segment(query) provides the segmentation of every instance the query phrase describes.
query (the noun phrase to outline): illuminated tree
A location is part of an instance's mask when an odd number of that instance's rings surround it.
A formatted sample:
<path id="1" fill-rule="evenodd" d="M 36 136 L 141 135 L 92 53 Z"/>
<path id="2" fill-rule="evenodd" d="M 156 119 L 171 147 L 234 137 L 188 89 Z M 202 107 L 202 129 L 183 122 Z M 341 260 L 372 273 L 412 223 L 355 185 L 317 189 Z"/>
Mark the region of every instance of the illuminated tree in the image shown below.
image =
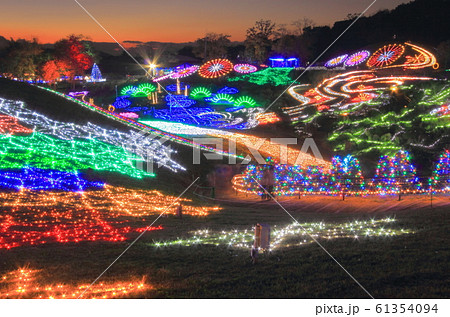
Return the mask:
<path id="1" fill-rule="evenodd" d="M 364 179 L 362 175 L 359 160 L 351 155 L 348 155 L 344 157 L 336 156 L 332 158 L 332 163 L 331 176 L 330 189 L 333 191 L 339 192 L 347 190 L 353 191 L 357 191 L 364 190 Z"/>
<path id="2" fill-rule="evenodd" d="M 434 189 L 449 190 L 450 188 L 450 150 L 447 150 L 443 153 L 442 153 L 437 163 L 433 172 L 432 178 L 430 180 L 430 184 Z"/>
<path id="3" fill-rule="evenodd" d="M 94 60 L 94 56 L 89 45 L 86 40 L 82 35 L 72 35 L 67 38 L 59 41 L 55 43 L 55 54 L 58 60 L 64 61 L 66 65 L 70 68 L 72 78 L 76 75 L 83 75 L 85 71 L 89 69 L 93 66 Z"/>
<path id="4" fill-rule="evenodd" d="M 73 73 L 71 68 L 65 61 L 61 60 L 50 60 L 43 64 L 43 65 L 41 69 L 42 78 L 46 81 L 52 83 L 53 83 L 58 79 L 61 77 L 65 77 L 65 76 L 69 77 L 73 76 Z"/>
<path id="5" fill-rule="evenodd" d="M 382 156 L 379 161 L 373 183 L 380 192 L 389 193 L 398 193 L 406 190 L 407 191 L 417 189 L 421 186 L 416 175 L 416 167 L 412 164 L 410 154 L 405 151 L 400 151 L 392 156 Z"/>

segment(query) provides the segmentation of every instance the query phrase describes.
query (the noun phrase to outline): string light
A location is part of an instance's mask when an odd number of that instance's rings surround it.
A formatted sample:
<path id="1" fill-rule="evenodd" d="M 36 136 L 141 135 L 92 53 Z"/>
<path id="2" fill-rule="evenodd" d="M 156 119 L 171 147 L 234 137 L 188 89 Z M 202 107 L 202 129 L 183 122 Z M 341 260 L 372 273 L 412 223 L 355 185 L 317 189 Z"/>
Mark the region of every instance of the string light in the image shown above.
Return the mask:
<path id="1" fill-rule="evenodd" d="M 137 133 L 133 131 L 126 133 L 115 130 L 108 130 L 90 123 L 83 126 L 71 123 L 65 123 L 53 120 L 27 109 L 24 103 L 11 101 L 0 99 L 0 111 L 14 117 L 18 120 L 25 123 L 30 126 L 33 126 L 35 131 L 64 140 L 68 140 L 83 139 L 88 140 L 92 139 L 119 147 L 126 147 L 128 151 L 142 157 L 148 157 L 151 153 L 153 161 L 174 171 L 185 169 L 171 158 L 174 151 L 163 145 L 157 140 L 150 138 L 144 138 Z"/>
<path id="2" fill-rule="evenodd" d="M 4 192 L 0 194 L 3 210 L 0 216 L 0 248 L 8 249 L 25 245 L 37 245 L 49 243 L 62 243 L 88 241 L 107 241 L 114 242 L 123 241 L 129 238 L 130 234 L 144 231 L 147 226 L 136 226 L 137 220 L 147 222 L 146 218 L 164 213 L 169 214 L 176 214 L 177 205 L 182 205 L 184 215 L 195 216 L 206 216 L 222 209 L 216 206 L 195 206 L 190 199 L 179 199 L 174 196 L 164 194 L 159 191 L 137 190 L 106 185 L 104 190 L 77 192 L 55 192 L 33 191 L 23 189 L 14 195 Z M 149 228 L 151 230 L 162 230 L 161 226 Z"/>
<path id="3" fill-rule="evenodd" d="M 370 52 L 366 50 L 363 50 L 352 54 L 345 60 L 344 65 L 344 66 L 351 67 L 356 66 L 362 63 L 370 56 Z"/>
<path id="4" fill-rule="evenodd" d="M 382 218 L 363 221 L 359 220 L 343 223 L 326 223 L 322 222 L 297 224 L 299 223 L 294 223 L 280 228 L 273 226 L 271 233 L 270 251 L 274 251 L 285 248 L 310 244 L 314 243 L 313 236 L 315 240 L 352 239 L 369 238 L 373 237 L 380 238 L 392 237 L 402 235 L 415 233 L 411 230 L 407 229 L 401 229 L 387 228 L 387 226 L 392 224 L 396 221 L 391 218 Z M 151 245 L 157 247 L 180 246 L 207 245 L 226 246 L 236 248 L 241 248 L 248 249 L 252 247 L 254 240 L 254 228 L 243 230 L 222 231 L 200 230 L 192 233 L 192 237 L 188 238 L 157 242 Z"/>
<path id="5" fill-rule="evenodd" d="M 170 78 L 175 79 L 180 78 L 184 78 L 192 75 L 198 71 L 199 67 L 200 66 L 194 65 L 193 66 L 185 68 L 181 70 L 173 72 L 170 74 Z"/>
<path id="6" fill-rule="evenodd" d="M 229 94 L 227 95 L 235 94 L 239 93 L 239 90 L 237 88 L 225 86 L 225 87 L 222 88 L 217 91 L 217 94 Z"/>
<path id="7" fill-rule="evenodd" d="M 46 299 L 73 299 L 78 298 L 91 299 L 100 298 L 102 299 L 127 297 L 131 295 L 135 295 L 153 289 L 149 285 L 145 284 L 144 279 L 116 282 L 102 282 L 92 285 L 88 284 L 74 285 L 62 283 L 50 284 L 41 284 L 39 281 L 40 278 L 39 273 L 41 271 L 27 268 L 23 268 L 4 274 L 0 279 L 0 298 L 5 299 L 21 299 L 25 298 Z"/>
<path id="8" fill-rule="evenodd" d="M 285 85 L 289 85 L 293 83 L 293 81 L 290 75 L 292 68 L 286 67 L 281 67 L 279 68 L 267 68 L 250 74 L 246 74 L 228 79 L 229 82 L 242 81 L 253 83 L 258 85 L 262 85 L 269 84 L 274 86 Z"/>
<path id="9" fill-rule="evenodd" d="M 119 115 L 90 103 L 83 102 L 53 90 L 39 86 L 35 86 L 37 87 L 60 96 L 64 98 L 79 104 L 79 105 L 88 109 L 96 112 L 121 123 L 131 127 L 147 133 L 153 137 L 157 136 L 166 138 L 171 141 L 177 143 L 215 153 L 223 156 L 234 157 L 242 157 L 242 156 L 231 153 L 206 145 L 197 143 L 183 137 L 165 132 L 140 123 L 132 119 L 119 116 Z M 139 134 L 137 139 L 143 139 Z M 149 139 L 147 136 L 145 140 Z"/>
<path id="10" fill-rule="evenodd" d="M 384 46 L 376 51 L 367 61 L 367 66 L 371 68 L 376 67 L 383 67 L 388 66 L 392 64 L 402 56 L 405 51 L 405 46 L 398 44 L 390 44 Z"/>
<path id="11" fill-rule="evenodd" d="M 234 66 L 234 71 L 235 71 L 242 74 L 252 73 L 257 71 L 257 67 L 250 64 L 237 64 L 235 65 Z"/>
<path id="12" fill-rule="evenodd" d="M 0 114 L 0 134 L 10 134 L 14 135 L 19 134 L 31 134 L 33 131 L 21 125 L 16 118 L 6 115 L 4 115 Z"/>
<path id="13" fill-rule="evenodd" d="M 348 114 L 362 109 L 362 105 L 372 106 L 381 103 L 379 102 L 370 104 L 371 100 L 381 96 L 380 92 L 390 91 L 391 87 L 401 85 L 408 81 L 426 81 L 433 80 L 433 78 L 425 77 L 402 76 L 378 77 L 371 71 L 352 71 L 326 79 L 314 88 L 308 90 L 302 94 L 295 91 L 298 90 L 304 90 L 309 86 L 303 85 L 292 86 L 288 91 L 290 95 L 302 104 L 290 107 L 284 107 L 283 111 L 290 116 L 293 122 L 301 121 L 305 122 L 310 116 L 309 111 L 304 111 L 310 106 L 315 106 L 318 111 L 325 111 L 330 112 L 341 111 Z"/>
<path id="14" fill-rule="evenodd" d="M 144 83 L 137 86 L 128 86 L 124 87 L 121 91 L 121 95 L 124 96 L 143 97 L 141 96 L 146 97 L 152 94 L 152 92 L 156 91 L 156 87 L 153 85 L 148 83 Z"/>
<path id="15" fill-rule="evenodd" d="M 344 157 L 337 156 L 333 157 L 331 166 L 316 166 L 284 165 L 276 163 L 274 159 L 268 159 L 268 164 L 274 165 L 274 174 L 275 182 L 273 194 L 279 196 L 310 195 L 352 195 L 356 196 L 363 195 L 387 195 L 403 193 L 408 194 L 421 194 L 427 192 L 425 185 L 420 183 L 408 152 L 401 151 L 392 156 L 382 156 L 378 165 L 375 177 L 367 182 L 362 175 L 359 161 L 351 155 Z M 237 192 L 260 195 L 265 194 L 258 183 L 262 182 L 263 170 L 267 167 L 263 165 L 248 165 L 243 174 L 236 175 L 232 181 L 233 187 Z M 448 159 L 449 152 L 447 150 L 441 157 L 433 177 L 430 181 L 435 192 L 446 192 L 450 190 L 450 169 Z"/>
<path id="16" fill-rule="evenodd" d="M 433 172 L 432 178 L 430 180 L 429 186 L 434 189 L 439 189 L 443 190 L 450 191 L 450 150 L 446 150 L 441 154 Z"/>
<path id="17" fill-rule="evenodd" d="M 102 189 L 105 184 L 97 181 L 88 181 L 76 172 L 65 172 L 54 170 L 44 170 L 27 166 L 21 170 L 5 171 L 0 169 L 0 187 L 5 188 L 19 190 L 25 189 L 34 190 L 51 190 L 74 191 L 83 191 L 89 189 Z"/>
<path id="18" fill-rule="evenodd" d="M 411 162 L 411 158 L 408 152 L 404 151 L 400 151 L 393 156 L 382 156 L 379 161 L 373 181 L 373 183 L 382 194 L 389 193 L 396 193 L 410 189 L 420 189 L 421 185 L 416 175 L 416 170 Z"/>
<path id="19" fill-rule="evenodd" d="M 155 175 L 138 169 L 134 166 L 134 162 L 142 161 L 142 158 L 128 152 L 124 148 L 111 145 L 92 139 L 62 140 L 36 132 L 29 136 L 22 136 L 0 135 L 0 162 L 3 169 L 20 169 L 30 165 L 41 169 L 64 170 L 70 171 L 91 169 L 121 173 L 135 178 L 150 177 L 154 177 Z"/>
<path id="20" fill-rule="evenodd" d="M 217 78 L 226 75 L 232 71 L 233 69 L 233 65 L 229 60 L 225 59 L 215 59 L 208 61 L 201 66 L 198 71 L 198 72 L 201 77 L 208 78 Z"/>
<path id="21" fill-rule="evenodd" d="M 233 96 L 226 94 L 222 93 L 218 93 L 214 95 L 215 96 L 211 98 L 211 102 L 214 103 L 218 103 L 233 104 L 234 100 Z"/>
<path id="22" fill-rule="evenodd" d="M 256 117 L 256 118 L 261 125 L 270 124 L 278 122 L 282 121 L 281 120 L 277 115 L 276 113 L 272 112 L 264 112 L 266 113 L 258 114 Z"/>
<path id="23" fill-rule="evenodd" d="M 240 106 L 244 105 L 246 107 L 255 107 L 256 105 L 256 101 L 252 98 L 248 96 L 242 96 L 238 98 L 237 98 L 234 104 L 239 107 Z"/>
<path id="24" fill-rule="evenodd" d="M 326 62 L 324 66 L 331 68 L 331 67 L 335 67 L 345 62 L 348 57 L 348 54 L 344 54 L 334 58 Z"/>
<path id="25" fill-rule="evenodd" d="M 209 88 L 201 87 L 196 87 L 191 91 L 190 96 L 193 98 L 197 98 L 210 97 L 211 95 L 211 90 L 207 89 Z"/>

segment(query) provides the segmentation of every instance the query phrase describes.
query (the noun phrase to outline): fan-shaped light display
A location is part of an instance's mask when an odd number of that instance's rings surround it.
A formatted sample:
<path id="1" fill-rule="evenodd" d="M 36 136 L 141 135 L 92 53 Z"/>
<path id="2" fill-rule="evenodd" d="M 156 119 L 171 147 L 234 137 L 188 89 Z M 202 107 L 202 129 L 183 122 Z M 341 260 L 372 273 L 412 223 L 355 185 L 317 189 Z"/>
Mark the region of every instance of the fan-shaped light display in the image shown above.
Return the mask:
<path id="1" fill-rule="evenodd" d="M 239 73 L 243 73 L 243 74 L 256 72 L 258 68 L 250 64 L 237 64 L 234 66 L 234 70 Z"/>
<path id="2" fill-rule="evenodd" d="M 172 73 L 171 74 L 170 78 L 174 79 L 178 78 L 182 78 L 187 77 L 193 74 L 198 71 L 199 67 L 200 66 L 195 65 L 194 66 L 188 67 L 176 72 Z"/>
<path id="3" fill-rule="evenodd" d="M 382 67 L 387 66 L 393 63 L 400 58 L 403 54 L 405 50 L 404 46 L 400 44 L 390 44 L 384 46 L 376 51 L 369 59 L 367 62 L 367 66 L 372 68 L 373 67 Z"/>
<path id="4" fill-rule="evenodd" d="M 341 64 L 347 59 L 348 55 L 349 54 L 345 54 L 334 58 L 325 63 L 325 66 L 330 68 L 331 67 L 335 67 Z"/>
<path id="5" fill-rule="evenodd" d="M 344 65 L 345 66 L 351 67 L 356 66 L 362 63 L 370 56 L 370 52 L 366 50 L 363 50 L 352 54 L 345 60 Z"/>
<path id="6" fill-rule="evenodd" d="M 191 91 L 190 96 L 193 98 L 197 98 L 210 97 L 211 95 L 212 94 L 210 89 L 203 87 L 196 87 Z"/>
<path id="7" fill-rule="evenodd" d="M 223 76 L 229 73 L 233 70 L 233 65 L 229 60 L 225 59 L 213 59 L 203 64 L 199 69 L 199 75 L 205 78 L 215 78 Z"/>

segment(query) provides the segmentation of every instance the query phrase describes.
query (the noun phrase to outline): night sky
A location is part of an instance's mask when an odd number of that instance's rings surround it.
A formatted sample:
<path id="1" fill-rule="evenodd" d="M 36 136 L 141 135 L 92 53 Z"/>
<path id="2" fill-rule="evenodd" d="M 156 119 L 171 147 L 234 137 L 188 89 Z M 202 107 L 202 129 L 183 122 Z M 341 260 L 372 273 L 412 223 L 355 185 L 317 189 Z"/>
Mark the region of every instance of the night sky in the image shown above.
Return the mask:
<path id="1" fill-rule="evenodd" d="M 239 41 L 245 39 L 245 31 L 258 19 L 270 19 L 274 22 L 289 24 L 296 20 L 307 17 L 315 21 L 317 25 L 330 25 L 335 21 L 345 19 L 348 13 L 362 12 L 374 0 L 221 0 L 169 0 L 159 1 L 137 0 L 78 0 L 119 41 L 131 40 L 142 41 L 183 42 L 193 41 L 209 32 L 231 34 L 231 40 Z M 28 38 L 37 37 L 41 43 L 51 43 L 70 34 L 83 34 L 95 41 L 113 42 L 110 37 L 72 0 L 2 0 L 0 14 L 0 35 L 9 38 Z M 409 0 L 378 0 L 365 15 L 374 13 L 381 9 L 394 9 L 398 4 L 410 2 Z"/>

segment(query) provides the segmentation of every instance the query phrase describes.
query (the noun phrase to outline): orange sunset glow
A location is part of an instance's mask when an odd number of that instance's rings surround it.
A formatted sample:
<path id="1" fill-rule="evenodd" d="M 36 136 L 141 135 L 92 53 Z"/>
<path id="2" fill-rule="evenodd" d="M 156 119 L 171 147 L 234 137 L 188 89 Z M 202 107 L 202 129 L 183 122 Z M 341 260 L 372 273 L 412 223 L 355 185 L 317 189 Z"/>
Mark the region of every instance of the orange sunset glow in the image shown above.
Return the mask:
<path id="1" fill-rule="evenodd" d="M 245 30 L 253 25 L 256 20 L 267 19 L 289 26 L 293 21 L 306 17 L 310 18 L 318 25 L 329 25 L 335 21 L 345 19 L 349 12 L 361 12 L 373 1 L 359 0 L 345 1 L 345 6 L 338 0 L 308 1 L 285 0 L 277 1 L 268 1 L 244 0 L 240 1 L 192 0 L 153 1 L 135 0 L 124 1 L 120 0 L 78 0 L 118 41 L 134 40 L 139 41 L 184 42 L 194 41 L 208 32 L 222 33 L 231 35 L 231 40 L 242 41 L 245 37 Z M 1 30 L 0 35 L 9 38 L 38 38 L 41 43 L 51 43 L 70 34 L 83 34 L 98 42 L 112 42 L 111 37 L 87 15 L 75 1 L 71 0 L 62 1 L 50 0 L 35 1 L 31 0 L 11 1 L 2 1 L 2 8 L 0 12 Z M 401 3 L 408 2 L 403 0 L 378 0 L 366 14 L 371 14 L 381 9 L 391 9 Z"/>

